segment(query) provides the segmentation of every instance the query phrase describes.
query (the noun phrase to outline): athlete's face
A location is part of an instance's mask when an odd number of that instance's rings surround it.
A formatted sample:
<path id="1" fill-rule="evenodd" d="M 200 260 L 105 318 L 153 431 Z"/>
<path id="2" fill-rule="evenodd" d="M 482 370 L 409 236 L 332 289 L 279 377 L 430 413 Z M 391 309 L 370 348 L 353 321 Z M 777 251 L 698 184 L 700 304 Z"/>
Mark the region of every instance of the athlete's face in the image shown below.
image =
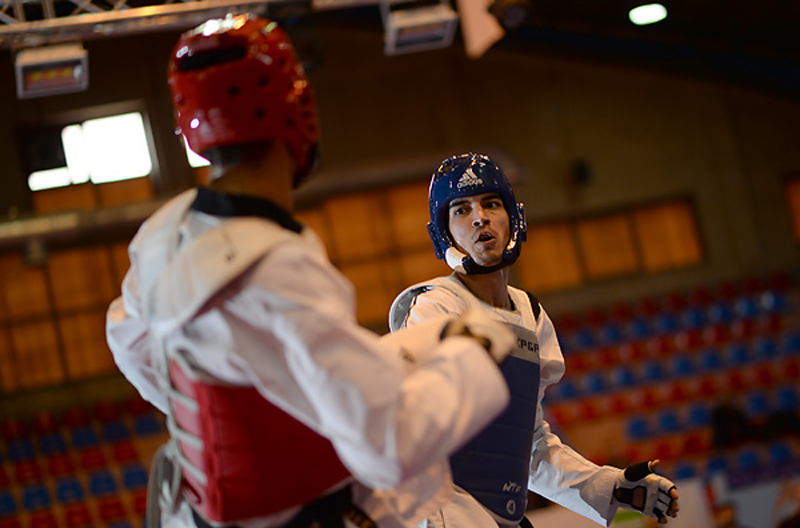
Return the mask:
<path id="1" fill-rule="evenodd" d="M 509 241 L 510 235 L 509 218 L 499 194 L 493 193 L 484 193 L 476 195 L 452 200 L 449 205 L 449 229 L 458 249 L 472 257 L 476 264 L 486 267 L 501 263 L 503 252 Z"/>

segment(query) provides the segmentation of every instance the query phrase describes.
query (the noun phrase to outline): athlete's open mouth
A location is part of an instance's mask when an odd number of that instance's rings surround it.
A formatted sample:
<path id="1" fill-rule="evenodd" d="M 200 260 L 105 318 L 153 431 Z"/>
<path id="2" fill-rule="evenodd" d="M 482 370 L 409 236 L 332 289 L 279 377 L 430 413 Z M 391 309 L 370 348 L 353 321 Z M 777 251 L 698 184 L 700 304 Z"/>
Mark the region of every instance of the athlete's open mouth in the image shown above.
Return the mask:
<path id="1" fill-rule="evenodd" d="M 485 233 L 480 233 L 477 239 L 478 242 L 486 242 L 494 239 L 494 236 L 489 233 L 483 232 Z"/>

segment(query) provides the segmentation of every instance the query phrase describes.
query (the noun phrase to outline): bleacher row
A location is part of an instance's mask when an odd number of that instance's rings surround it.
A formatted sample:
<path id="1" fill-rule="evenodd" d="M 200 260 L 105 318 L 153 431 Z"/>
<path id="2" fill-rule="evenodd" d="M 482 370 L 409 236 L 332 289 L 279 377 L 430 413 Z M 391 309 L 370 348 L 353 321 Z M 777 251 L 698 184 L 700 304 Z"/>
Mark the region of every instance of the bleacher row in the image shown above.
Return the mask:
<path id="1" fill-rule="evenodd" d="M 162 416 L 146 402 L 135 397 L 123 402 L 102 402 L 88 408 L 73 406 L 58 415 L 44 410 L 30 418 L 10 417 L 2 422 L 2 441 L 0 448 L 0 528 L 134 528 L 143 527 L 149 464 L 155 449 L 167 438 Z"/>
<path id="2" fill-rule="evenodd" d="M 657 458 L 666 462 L 664 466 L 674 477 L 707 476 L 710 472 L 749 473 L 784 471 L 800 472 L 800 428 L 800 329 L 790 281 L 783 274 L 763 281 L 751 280 L 738 284 L 726 283 L 713 290 L 705 288 L 602 310 L 594 309 L 581 316 L 554 316 L 567 367 L 566 376 L 545 397 L 550 419 L 567 433 L 604 421 L 622 425 L 618 450 L 614 453 L 597 452 L 591 457 L 599 462 L 627 462 Z M 739 408 L 751 427 L 757 427 L 761 438 L 721 448 L 715 434 L 715 412 L 722 403 Z"/>

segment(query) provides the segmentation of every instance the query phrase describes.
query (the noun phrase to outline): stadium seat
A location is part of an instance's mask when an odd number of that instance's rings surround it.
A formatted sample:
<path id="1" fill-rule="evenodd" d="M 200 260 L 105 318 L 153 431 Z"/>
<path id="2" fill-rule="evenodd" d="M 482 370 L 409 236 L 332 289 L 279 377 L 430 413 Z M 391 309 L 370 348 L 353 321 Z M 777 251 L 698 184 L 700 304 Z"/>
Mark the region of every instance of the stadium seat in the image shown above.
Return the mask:
<path id="1" fill-rule="evenodd" d="M 675 336 L 675 348 L 678 350 L 687 352 L 699 350 L 704 346 L 705 342 L 702 331 L 698 328 L 689 328 L 678 332 Z"/>
<path id="2" fill-rule="evenodd" d="M 109 496 L 100 499 L 98 507 L 100 519 L 105 523 L 123 519 L 127 516 L 125 507 L 119 496 Z"/>
<path id="3" fill-rule="evenodd" d="M 624 332 L 618 323 L 609 321 L 603 324 L 599 333 L 601 344 L 617 344 L 623 341 L 625 338 Z"/>
<path id="4" fill-rule="evenodd" d="M 766 416 L 770 411 L 770 403 L 766 394 L 761 391 L 751 391 L 745 395 L 745 413 L 751 418 L 760 418 Z"/>
<path id="5" fill-rule="evenodd" d="M 760 308 L 756 299 L 751 295 L 744 294 L 746 295 L 741 295 L 734 300 L 734 313 L 737 318 L 754 318 L 759 316 Z"/>
<path id="6" fill-rule="evenodd" d="M 680 329 L 681 326 L 675 314 L 668 312 L 661 312 L 655 317 L 654 326 L 656 333 L 663 334 L 668 334 L 673 333 Z"/>
<path id="7" fill-rule="evenodd" d="M 119 420 L 121 417 L 121 411 L 119 406 L 115 402 L 106 401 L 102 402 L 98 402 L 94 407 L 93 412 L 95 419 L 102 424 L 113 421 Z"/>
<path id="8" fill-rule="evenodd" d="M 762 336 L 754 340 L 753 346 L 755 351 L 755 357 L 760 360 L 771 360 L 777 357 L 779 353 L 778 345 L 773 337 L 769 336 Z"/>
<path id="9" fill-rule="evenodd" d="M 35 454 L 35 450 L 32 441 L 28 438 L 23 438 L 10 441 L 7 445 L 7 456 L 10 462 L 17 462 L 34 458 Z"/>
<path id="10" fill-rule="evenodd" d="M 800 332 L 792 330 L 786 333 L 783 337 L 781 343 L 782 353 L 787 356 L 800 356 Z"/>
<path id="11" fill-rule="evenodd" d="M 670 372 L 672 376 L 681 377 L 686 377 L 692 375 L 695 371 L 695 366 L 691 356 L 687 354 L 677 354 L 669 359 Z"/>
<path id="12" fill-rule="evenodd" d="M 122 419 L 118 419 L 114 420 L 110 420 L 101 424 L 101 428 L 103 433 L 103 437 L 106 442 L 111 443 L 129 439 L 131 435 L 127 425 Z"/>
<path id="13" fill-rule="evenodd" d="M 154 412 L 150 413 L 135 415 L 133 419 L 133 424 L 134 434 L 139 437 L 144 437 L 158 434 L 164 431 L 164 426 Z"/>
<path id="14" fill-rule="evenodd" d="M 675 464 L 674 471 L 674 477 L 675 481 L 687 480 L 693 478 L 697 476 L 697 470 L 694 463 L 690 461 L 682 461 Z"/>
<path id="15" fill-rule="evenodd" d="M 732 322 L 730 326 L 730 335 L 732 339 L 743 341 L 749 341 L 755 338 L 759 331 L 758 325 L 754 319 L 744 318 L 746 319 L 738 319 Z"/>
<path id="16" fill-rule="evenodd" d="M 73 475 L 76 471 L 75 465 L 70 454 L 66 453 L 58 453 L 47 457 L 46 461 L 47 473 L 52 477 L 59 477 L 67 475 Z"/>
<path id="17" fill-rule="evenodd" d="M 673 434 L 679 432 L 682 428 L 682 424 L 677 412 L 671 408 L 666 408 L 659 411 L 657 416 L 658 424 L 658 432 L 662 434 Z"/>
<path id="18" fill-rule="evenodd" d="M 702 331 L 704 343 L 709 346 L 722 346 L 730 342 L 732 338 L 732 331 L 731 327 L 732 323 L 724 322 L 720 323 L 717 323 L 704 327 Z"/>
<path id="19" fill-rule="evenodd" d="M 23 485 L 42 481 L 44 477 L 41 467 L 35 459 L 25 460 L 13 465 L 14 473 L 14 477 L 17 483 Z"/>
<path id="20" fill-rule="evenodd" d="M 0 464 L 0 490 L 7 489 L 10 485 L 10 479 L 7 472 L 6 473 L 5 467 Z"/>
<path id="21" fill-rule="evenodd" d="M 87 471 L 105 467 L 108 465 L 108 461 L 104 452 L 100 447 L 90 447 L 78 452 L 79 463 L 81 468 Z"/>
<path id="22" fill-rule="evenodd" d="M 749 346 L 742 342 L 734 342 L 729 345 L 726 350 L 726 356 L 727 354 L 726 362 L 728 365 L 741 366 L 746 364 L 751 360 Z"/>
<path id="23" fill-rule="evenodd" d="M 85 495 L 83 487 L 79 479 L 73 476 L 59 478 L 55 483 L 56 499 L 60 503 L 65 504 L 85 500 Z"/>
<path id="24" fill-rule="evenodd" d="M 39 438 L 39 450 L 42 454 L 47 456 L 53 454 L 65 452 L 67 448 L 66 443 L 60 432 L 56 431 L 57 432 L 45 433 Z"/>
<path id="25" fill-rule="evenodd" d="M 696 402 L 689 405 L 687 409 L 687 419 L 689 428 L 706 428 L 710 423 L 711 414 L 707 404 L 700 402 Z"/>
<path id="26" fill-rule="evenodd" d="M 603 392 L 607 389 L 608 384 L 602 371 L 589 371 L 583 377 L 583 387 L 587 394 L 599 394 Z"/>
<path id="27" fill-rule="evenodd" d="M 625 365 L 618 365 L 611 370 L 610 376 L 611 385 L 615 388 L 629 388 L 635 386 L 637 382 L 636 376 L 633 369 L 629 366 Z"/>
<path id="28" fill-rule="evenodd" d="M 652 433 L 652 429 L 646 416 L 641 415 L 632 415 L 627 418 L 626 426 L 627 438 L 632 441 L 640 441 L 649 439 Z"/>
<path id="29" fill-rule="evenodd" d="M 792 447 L 788 442 L 784 441 L 772 442 L 768 447 L 768 456 L 770 465 L 778 467 L 787 463 L 791 463 L 793 456 Z"/>
<path id="30" fill-rule="evenodd" d="M 131 441 L 125 440 L 112 445 L 112 455 L 113 459 L 116 463 L 121 464 L 139 460 L 139 454 L 136 447 Z"/>
<path id="31" fill-rule="evenodd" d="M 63 417 L 63 423 L 70 429 L 81 427 L 85 427 L 90 425 L 91 419 L 86 410 L 82 407 L 76 406 L 72 406 L 65 411 Z"/>
<path id="32" fill-rule="evenodd" d="M 722 300 L 717 300 L 708 307 L 706 316 L 708 321 L 713 324 L 721 323 L 730 324 L 734 318 L 734 312 L 729 302 Z"/>
<path id="33" fill-rule="evenodd" d="M 67 528 L 89 528 L 93 526 L 93 517 L 86 503 L 76 503 L 68 505 L 64 509 L 64 515 L 65 523 Z"/>
<path id="34" fill-rule="evenodd" d="M 682 443 L 682 452 L 688 455 L 702 455 L 707 453 L 711 448 L 711 443 L 709 438 L 705 435 L 699 432 L 692 432 L 685 436 Z"/>
<path id="35" fill-rule="evenodd" d="M 634 316 L 627 324 L 627 334 L 630 339 L 638 340 L 647 338 L 652 336 L 653 330 L 647 318 L 640 316 Z"/>
<path id="36" fill-rule="evenodd" d="M 20 418 L 16 417 L 11 417 L 4 420 L 0 426 L 0 430 L 5 441 L 8 442 L 28 438 L 29 432 L 26 422 Z"/>
<path id="37" fill-rule="evenodd" d="M 704 310 L 697 306 L 689 306 L 681 313 L 680 318 L 683 327 L 689 329 L 695 329 L 703 327 L 706 323 L 706 318 Z"/>
<path id="38" fill-rule="evenodd" d="M 122 468 L 122 478 L 123 486 L 128 490 L 141 488 L 146 486 L 148 481 L 148 471 L 142 464 L 136 463 L 138 464 L 131 464 L 127 465 Z"/>
<path id="39" fill-rule="evenodd" d="M 675 379 L 668 384 L 666 388 L 666 396 L 668 400 L 673 403 L 681 403 L 686 401 L 692 397 L 692 391 L 688 382 L 684 379 Z"/>
<path id="40" fill-rule="evenodd" d="M 745 447 L 741 449 L 737 452 L 735 457 L 736 467 L 737 470 L 743 472 L 751 472 L 758 469 L 761 463 L 761 460 L 758 451 L 754 448 Z"/>
<path id="41" fill-rule="evenodd" d="M 674 353 L 676 349 L 676 345 L 674 337 L 671 335 L 662 335 L 656 336 L 647 340 L 646 344 L 649 354 L 652 356 L 663 358 L 667 357 Z"/>
<path id="42" fill-rule="evenodd" d="M 645 362 L 641 367 L 641 378 L 646 383 L 656 383 L 665 380 L 667 376 L 664 368 L 659 360 L 650 360 Z"/>
<path id="43" fill-rule="evenodd" d="M 50 507 L 52 503 L 51 497 L 47 487 L 44 484 L 40 483 L 26 486 L 22 489 L 22 503 L 24 508 L 29 511 L 42 509 Z"/>
<path id="44" fill-rule="evenodd" d="M 768 313 L 780 314 L 785 312 L 789 309 L 788 302 L 784 293 L 780 291 L 770 290 L 762 293 L 758 299 L 758 303 L 761 309 L 762 310 Z"/>
<path id="45" fill-rule="evenodd" d="M 800 389 L 794 384 L 779 386 L 775 392 L 775 406 L 778 411 L 796 411 L 800 406 L 799 404 L 800 400 Z"/>
<path id="46" fill-rule="evenodd" d="M 18 510 L 17 502 L 13 494 L 9 490 L 0 491 L 0 517 L 14 515 L 16 515 Z"/>
<path id="47" fill-rule="evenodd" d="M 99 497 L 118 492 L 116 480 L 110 471 L 106 470 L 93 471 L 88 475 L 89 489 L 92 496 Z"/>
<path id="48" fill-rule="evenodd" d="M 16 517 L 0 517 L 0 528 L 22 528 L 21 521 Z"/>
<path id="49" fill-rule="evenodd" d="M 81 449 L 99 446 L 100 441 L 96 431 L 93 426 L 89 424 L 90 425 L 84 425 L 78 426 L 70 430 L 72 447 L 76 449 Z"/>
<path id="50" fill-rule="evenodd" d="M 29 528 L 59 528 L 59 523 L 52 511 L 48 510 L 41 511 L 35 512 L 30 516 Z"/>
<path id="51" fill-rule="evenodd" d="M 702 370 L 708 372 L 712 372 L 720 370 L 722 367 L 723 363 L 719 349 L 715 347 L 709 347 L 704 349 L 700 353 L 700 365 Z"/>
<path id="52" fill-rule="evenodd" d="M 147 492 L 146 488 L 141 490 L 136 490 L 131 493 L 131 500 L 133 509 L 135 514 L 142 515 L 146 514 L 147 498 Z"/>

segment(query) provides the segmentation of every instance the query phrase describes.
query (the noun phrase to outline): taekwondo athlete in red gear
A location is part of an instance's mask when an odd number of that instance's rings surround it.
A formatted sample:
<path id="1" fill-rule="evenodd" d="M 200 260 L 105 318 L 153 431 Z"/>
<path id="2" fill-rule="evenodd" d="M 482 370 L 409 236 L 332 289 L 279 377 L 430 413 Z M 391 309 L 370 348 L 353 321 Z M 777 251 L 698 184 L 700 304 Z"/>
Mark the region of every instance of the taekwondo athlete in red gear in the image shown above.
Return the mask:
<path id="1" fill-rule="evenodd" d="M 523 205 L 517 202 L 512 188 L 502 171 L 487 155 L 468 153 L 445 159 L 432 176 L 429 193 L 431 222 L 427 225 L 438 259 L 444 259 L 455 272 L 448 276 L 435 278 L 409 287 L 396 298 L 391 308 L 389 324 L 393 331 L 423 323 L 432 318 L 471 311 L 487 319 L 507 324 L 517 335 L 517 348 L 501 367 L 511 392 L 511 405 L 481 433 L 450 457 L 457 498 L 427 519 L 427 527 L 460 526 L 525 526 L 526 496 L 528 489 L 605 526 L 610 524 L 618 507 L 638 510 L 663 522 L 678 511 L 677 491 L 671 481 L 651 473 L 651 465 L 636 465 L 626 473 L 633 481 L 626 480 L 622 470 L 608 466 L 597 466 L 561 442 L 543 419 L 542 401 L 546 388 L 560 380 L 566 368 L 552 321 L 534 296 L 508 284 L 509 266 L 517 259 L 526 236 L 526 223 Z"/>
<path id="2" fill-rule="evenodd" d="M 169 62 L 168 76 L 178 127 L 194 150 L 207 156 L 212 163 L 209 185 L 180 193 L 145 221 L 129 246 L 131 266 L 124 280 L 121 296 L 112 302 L 107 315 L 107 339 L 118 367 L 143 396 L 166 415 L 170 440 L 158 453 L 148 502 L 150 523 L 164 527 L 271 527 L 342 526 L 342 519 L 370 518 L 381 526 L 408 526 L 427 514 L 425 505 L 445 498 L 450 489 L 441 477 L 388 505 L 381 503 L 380 489 L 397 486 L 448 461 L 446 457 L 496 416 L 508 402 L 507 386 L 497 366 L 511 350 L 514 337 L 502 327 L 452 325 L 453 317 L 391 343 L 356 325 L 353 286 L 331 265 L 317 236 L 292 216 L 292 192 L 315 168 L 319 133 L 312 91 L 286 35 L 274 22 L 246 14 L 210 20 L 180 37 Z M 436 336 L 436 348 L 412 375 L 406 373 L 397 342 L 412 349 L 425 333 Z M 368 494 L 363 485 L 372 488 L 366 512 L 357 508 L 351 495 Z M 464 326 L 481 340 L 457 335 Z"/>

